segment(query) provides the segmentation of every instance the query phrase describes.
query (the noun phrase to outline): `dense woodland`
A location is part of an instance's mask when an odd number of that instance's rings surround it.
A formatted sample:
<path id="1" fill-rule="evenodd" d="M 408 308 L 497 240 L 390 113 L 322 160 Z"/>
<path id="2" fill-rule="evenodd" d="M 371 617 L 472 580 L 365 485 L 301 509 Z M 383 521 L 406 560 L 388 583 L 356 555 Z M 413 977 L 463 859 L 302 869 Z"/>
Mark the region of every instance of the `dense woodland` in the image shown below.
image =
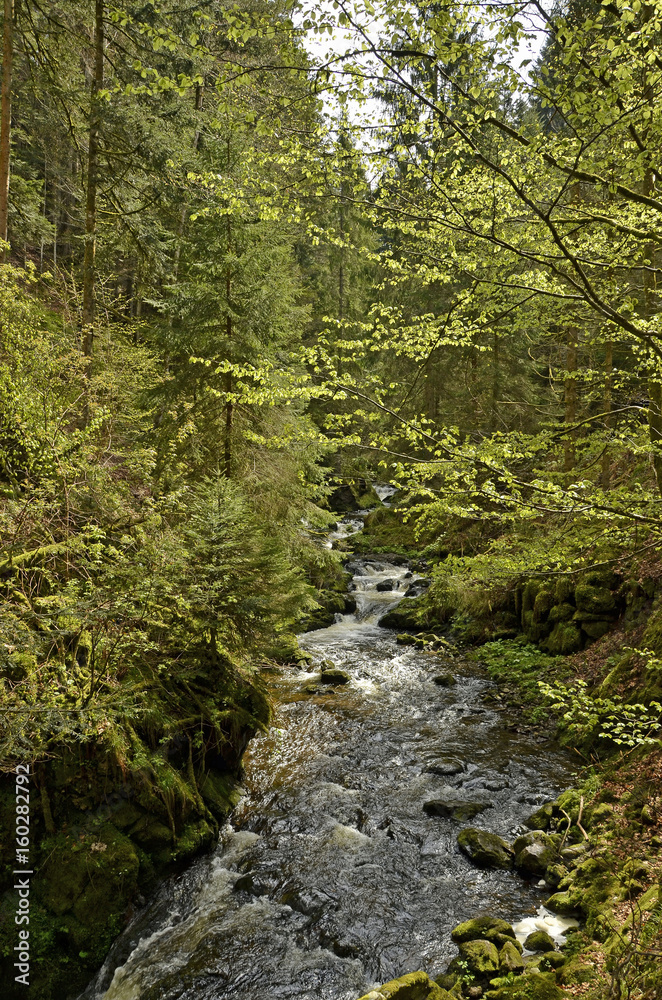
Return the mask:
<path id="1" fill-rule="evenodd" d="M 264 668 L 301 658 L 294 635 L 321 611 L 342 610 L 343 556 L 315 541 L 335 520 L 341 495 L 376 506 L 357 545 L 365 551 L 400 551 L 423 562 L 433 582 L 413 624 L 468 645 L 489 642 L 487 658 L 541 721 L 552 703 L 586 761 L 659 762 L 662 630 L 656 618 L 662 519 L 662 317 L 658 289 L 662 263 L 662 3 L 579 0 L 554 5 L 334 2 L 327 11 L 279 0 L 135 0 L 4 0 L 0 159 L 0 515 L 2 769 L 31 762 L 44 880 L 33 924 L 41 978 L 35 997 L 60 997 L 74 965 L 81 989 L 119 931 L 133 893 L 150 890 L 158 873 L 211 843 L 232 800 L 231 780 L 250 735 L 270 722 Z M 102 857 L 110 899 L 89 893 L 73 917 L 61 903 L 55 870 L 70 834 L 119 782 L 132 786 L 149 830 L 136 850 L 118 824 Z M 594 996 L 660 997 L 654 944 L 651 952 L 624 969 Z M 396 507 L 383 509 L 368 488 L 375 480 L 398 487 Z M 520 678 L 508 655 L 524 635 L 530 657 Z M 2 806 L 3 829 L 11 830 L 12 782 Z M 9 955 L 13 928 L 4 921 L 1 948 Z M 113 882 L 117 858 L 131 874 Z"/>

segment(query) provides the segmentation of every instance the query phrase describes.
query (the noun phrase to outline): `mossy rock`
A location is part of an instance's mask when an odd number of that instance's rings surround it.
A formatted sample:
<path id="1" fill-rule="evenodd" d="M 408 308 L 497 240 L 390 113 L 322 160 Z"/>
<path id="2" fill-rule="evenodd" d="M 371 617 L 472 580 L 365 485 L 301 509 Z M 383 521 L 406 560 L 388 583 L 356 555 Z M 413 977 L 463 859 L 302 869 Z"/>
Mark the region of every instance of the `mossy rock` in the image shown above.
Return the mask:
<path id="1" fill-rule="evenodd" d="M 563 812 L 567 813 L 574 824 L 578 819 L 581 802 L 581 794 L 575 789 L 569 789 L 559 795 L 554 804 L 556 812 L 561 816 Z"/>
<path id="2" fill-rule="evenodd" d="M 349 674 L 339 668 L 333 667 L 322 669 L 320 678 L 322 683 L 326 685 L 340 686 L 349 683 L 351 679 Z"/>
<path id="3" fill-rule="evenodd" d="M 483 994 L 484 1000 L 562 1000 L 562 993 L 557 985 L 555 973 L 550 972 L 533 972 L 517 978 L 514 983 L 498 987 Z"/>
<path id="4" fill-rule="evenodd" d="M 458 945 L 472 940 L 483 939 L 489 940 L 492 936 L 500 934 L 514 941 L 516 940 L 515 932 L 512 926 L 505 920 L 489 916 L 481 916 L 462 922 L 451 931 L 451 939 Z"/>
<path id="5" fill-rule="evenodd" d="M 451 687 L 457 685 L 457 680 L 453 674 L 449 672 L 447 672 L 436 675 L 432 678 L 435 684 L 442 687 Z"/>
<path id="6" fill-rule="evenodd" d="M 537 841 L 526 846 L 515 855 L 515 867 L 522 875 L 539 878 L 544 877 L 547 870 L 556 857 L 556 848 L 546 846 Z"/>
<path id="7" fill-rule="evenodd" d="M 549 897 L 544 905 L 553 912 L 562 915 L 576 915 L 579 910 L 579 903 L 575 894 L 567 891 L 558 892 Z"/>
<path id="8" fill-rule="evenodd" d="M 464 942 L 459 945 L 460 959 L 466 963 L 469 971 L 480 977 L 490 977 L 499 970 L 499 952 L 493 943 L 485 939 L 477 939 Z"/>
<path id="9" fill-rule="evenodd" d="M 454 998 L 456 995 L 461 997 L 461 974 L 456 971 L 454 972 L 448 972 L 435 978 L 435 983 L 445 990 Z"/>
<path id="10" fill-rule="evenodd" d="M 545 882 L 552 888 L 558 888 L 569 874 L 568 870 L 563 864 L 551 864 L 544 873 Z"/>
<path id="11" fill-rule="evenodd" d="M 551 801 L 543 805 L 524 821 L 524 825 L 533 830 L 540 830 L 545 831 L 549 829 L 554 815 L 554 805 Z"/>
<path id="12" fill-rule="evenodd" d="M 537 930 L 530 933 L 524 942 L 524 946 L 526 950 L 534 952 L 545 952 L 555 950 L 555 943 L 551 936 L 545 931 L 541 930 Z"/>
<path id="13" fill-rule="evenodd" d="M 461 798 L 450 798 L 430 800 L 424 803 L 423 808 L 427 815 L 453 819 L 459 822 L 470 820 L 488 808 L 490 804 L 486 802 L 469 802 Z"/>
<path id="14" fill-rule="evenodd" d="M 590 639 L 597 640 L 606 634 L 609 630 L 611 626 L 611 621 L 599 620 L 597 621 L 584 621 L 581 626 L 582 630 Z"/>
<path id="15" fill-rule="evenodd" d="M 240 786 L 230 775 L 225 775 L 209 770 L 198 782 L 199 790 L 207 806 L 216 819 L 220 822 L 224 821 L 231 811 L 237 804 L 241 797 L 242 793 Z"/>
<path id="16" fill-rule="evenodd" d="M 542 585 L 539 580 L 529 580 L 523 587 L 521 600 L 522 604 L 522 613 L 533 612 L 536 597 Z"/>
<path id="17" fill-rule="evenodd" d="M 544 588 L 539 590 L 534 600 L 533 609 L 533 623 L 539 623 L 546 620 L 549 612 L 554 604 L 554 592 L 550 589 Z"/>
<path id="18" fill-rule="evenodd" d="M 584 962 L 579 956 L 566 961 L 559 975 L 559 980 L 563 986 L 569 986 L 577 985 L 594 981 L 598 977 L 594 967 Z"/>
<path id="19" fill-rule="evenodd" d="M 527 972 L 539 971 L 543 972 L 559 970 L 564 964 L 565 960 L 563 955 L 557 951 L 552 950 L 528 958 L 526 964 Z"/>
<path id="20" fill-rule="evenodd" d="M 572 619 L 575 613 L 575 607 L 569 603 L 561 603 L 553 606 L 550 610 L 548 616 L 548 622 L 555 624 L 561 622 L 568 621 Z"/>
<path id="21" fill-rule="evenodd" d="M 514 859 L 512 848 L 504 839 L 493 833 L 475 828 L 465 828 L 458 833 L 457 842 L 462 851 L 477 867 L 492 867 L 508 869 L 512 867 Z"/>
<path id="22" fill-rule="evenodd" d="M 180 864 L 191 859 L 201 852 L 208 850 L 213 846 L 218 834 L 218 828 L 209 823 L 206 819 L 202 818 L 187 824 L 177 840 L 168 862 Z"/>
<path id="23" fill-rule="evenodd" d="M 425 624 L 428 594 L 417 597 L 403 598 L 396 608 L 388 612 L 379 619 L 378 626 L 385 628 L 391 628 L 403 632 L 410 630 L 419 632 Z"/>
<path id="24" fill-rule="evenodd" d="M 527 635 L 533 624 L 533 610 L 522 610 L 521 621 L 522 629 Z"/>
<path id="25" fill-rule="evenodd" d="M 513 845 L 513 849 L 515 856 L 515 868 L 526 875 L 543 877 L 548 867 L 557 859 L 557 848 L 551 837 L 542 831 L 535 830 L 517 838 Z"/>
<path id="26" fill-rule="evenodd" d="M 515 855 L 519 854 L 524 848 L 535 844 L 539 844 L 552 850 L 556 850 L 555 840 L 548 834 L 541 830 L 534 829 L 516 838 L 512 845 L 512 849 Z"/>
<path id="27" fill-rule="evenodd" d="M 506 941 L 499 951 L 499 970 L 502 975 L 506 975 L 510 973 L 517 974 L 523 972 L 525 964 L 520 952 L 513 941 Z"/>
<path id="28" fill-rule="evenodd" d="M 605 802 L 601 802 L 587 810 L 584 822 L 585 827 L 589 829 L 606 826 L 614 821 L 614 808 L 613 804 Z"/>
<path id="29" fill-rule="evenodd" d="M 491 930 L 482 935 L 488 940 L 492 941 L 500 951 L 506 943 L 511 943 L 521 955 L 523 951 L 523 946 L 519 941 L 510 934 L 507 935 L 498 931 Z"/>
<path id="30" fill-rule="evenodd" d="M 61 959 L 86 952 L 92 966 L 100 963 L 114 938 L 121 928 L 129 903 L 138 890 L 140 861 L 136 847 L 128 837 L 109 823 L 104 823 L 94 837 L 89 836 L 82 840 L 58 836 L 51 849 L 50 857 L 41 870 L 36 885 L 36 902 L 49 913 L 56 926 L 66 926 L 68 930 L 67 945 Z"/>
<path id="31" fill-rule="evenodd" d="M 566 656 L 581 650 L 583 643 L 581 629 L 573 622 L 569 622 L 563 621 L 556 624 L 549 635 L 542 644 L 542 648 L 552 655 L 559 655 Z"/>
<path id="32" fill-rule="evenodd" d="M 436 983 L 423 971 L 417 971 L 392 980 L 363 996 L 359 1000 L 453 1000 L 448 992 Z"/>
<path id="33" fill-rule="evenodd" d="M 335 623 L 335 614 L 345 614 L 346 594 L 330 590 L 319 591 L 315 598 L 320 606 L 305 617 L 300 626 L 303 632 L 309 632 L 328 627 Z"/>
<path id="34" fill-rule="evenodd" d="M 611 591 L 605 587 L 595 585 L 585 582 L 579 582 L 575 589 L 575 603 L 578 610 L 601 616 L 614 616 L 617 611 L 616 600 Z"/>
<path id="35" fill-rule="evenodd" d="M 562 576 L 557 580 L 554 588 L 555 602 L 557 606 L 569 603 L 572 604 L 574 600 L 575 582 L 574 578 L 570 576 Z"/>

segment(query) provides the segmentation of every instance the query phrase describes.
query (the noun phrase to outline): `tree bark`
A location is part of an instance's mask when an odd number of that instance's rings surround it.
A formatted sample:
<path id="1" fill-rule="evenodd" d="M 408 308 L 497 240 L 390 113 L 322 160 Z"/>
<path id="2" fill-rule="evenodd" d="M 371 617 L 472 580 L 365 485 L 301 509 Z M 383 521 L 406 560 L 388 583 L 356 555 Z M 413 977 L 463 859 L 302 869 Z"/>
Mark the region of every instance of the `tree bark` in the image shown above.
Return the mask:
<path id="1" fill-rule="evenodd" d="M 87 175 L 85 245 L 83 267 L 83 299 L 82 314 L 83 336 L 83 354 L 90 358 L 93 353 L 96 290 L 95 285 L 95 268 L 97 213 L 97 196 L 99 164 L 100 112 L 100 100 L 99 95 L 104 83 L 104 0 L 95 0 L 95 27 L 94 32 L 95 66 L 91 92 Z"/>
<path id="2" fill-rule="evenodd" d="M 14 0 L 4 0 L 3 45 L 2 76 L 0 118 L 0 240 L 7 242 L 8 238 L 8 208 L 10 169 L 11 102 L 13 47 L 13 26 Z M 2 253 L 2 259 L 6 260 L 9 252 L 5 249 Z"/>

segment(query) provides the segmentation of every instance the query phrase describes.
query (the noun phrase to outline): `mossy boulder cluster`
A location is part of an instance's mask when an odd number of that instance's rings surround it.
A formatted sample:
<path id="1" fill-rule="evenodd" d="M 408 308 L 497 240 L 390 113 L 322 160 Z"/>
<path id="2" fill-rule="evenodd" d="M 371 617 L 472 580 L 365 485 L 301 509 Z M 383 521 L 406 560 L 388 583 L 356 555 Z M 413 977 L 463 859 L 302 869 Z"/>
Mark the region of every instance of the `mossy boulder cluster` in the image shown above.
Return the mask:
<path id="1" fill-rule="evenodd" d="M 560 834 L 548 834 L 541 830 L 533 830 L 519 837 L 511 844 L 497 835 L 488 831 L 469 827 L 460 831 L 457 838 L 458 845 L 464 854 L 476 865 L 483 868 L 515 868 L 525 877 L 540 878 L 546 876 L 547 869 L 559 860 L 558 850 L 562 839 Z"/>
<path id="2" fill-rule="evenodd" d="M 563 576 L 555 580 L 536 578 L 513 583 L 481 606 L 475 594 L 470 598 L 452 589 L 443 576 L 433 574 L 431 587 L 424 593 L 407 598 L 379 621 L 382 626 L 399 630 L 399 642 L 404 643 L 429 638 L 432 642 L 445 632 L 461 645 L 474 645 L 497 639 L 512 638 L 520 634 L 543 651 L 554 656 L 573 654 L 605 635 L 623 614 L 632 620 L 650 601 L 639 585 L 608 572 L 594 571 L 578 576 Z"/>
<path id="3" fill-rule="evenodd" d="M 578 578 L 564 576 L 553 582 L 544 579 L 532 579 L 519 586 L 514 592 L 515 608 L 523 632 L 529 641 L 552 655 L 571 655 L 607 633 L 625 607 L 627 590 L 621 578 L 610 572 L 593 571 Z"/>
<path id="4" fill-rule="evenodd" d="M 541 955 L 524 955 L 523 945 L 517 940 L 513 927 L 507 921 L 491 916 L 480 916 L 464 922 L 454 928 L 451 935 L 460 953 L 451 962 L 445 974 L 436 980 L 439 985 L 457 997 L 483 997 L 489 1000 L 537 1000 L 546 998 L 553 1000 L 561 996 L 553 969 L 563 965 L 564 959 L 555 949 L 554 943 Z"/>
<path id="5" fill-rule="evenodd" d="M 103 961 L 114 938 L 157 885 L 160 878 L 184 865 L 216 842 L 220 827 L 239 798 L 238 776 L 241 756 L 256 725 L 239 722 L 220 751 L 208 754 L 204 767 L 192 756 L 187 741 L 173 740 L 160 759 L 138 755 L 143 744 L 136 735 L 135 759 L 123 761 L 88 744 L 79 750 L 63 747 L 53 759 L 37 765 L 31 778 L 31 865 L 34 871 L 30 904 L 31 981 L 29 993 L 36 1000 L 54 1000 L 79 993 Z M 14 913 L 16 901 L 11 874 L 15 844 L 7 837 L 0 847 L 2 878 L 0 901 L 0 953 L 5 961 L 15 943 Z M 3 829 L 12 830 L 15 795 L 13 774 L 0 776 L 0 821 Z M 245 702 L 254 717 L 266 723 L 270 714 L 266 700 L 258 691 L 246 684 Z M 11 991 L 12 977 L 5 980 L 7 998 L 18 996 L 23 986 Z"/>

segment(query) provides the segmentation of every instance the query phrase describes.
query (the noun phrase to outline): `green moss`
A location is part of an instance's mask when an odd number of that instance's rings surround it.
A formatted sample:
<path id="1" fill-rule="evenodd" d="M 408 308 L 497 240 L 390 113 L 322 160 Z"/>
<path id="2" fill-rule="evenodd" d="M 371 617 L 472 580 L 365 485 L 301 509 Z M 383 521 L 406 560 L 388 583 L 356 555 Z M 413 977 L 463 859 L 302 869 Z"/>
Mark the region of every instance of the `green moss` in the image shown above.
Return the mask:
<path id="1" fill-rule="evenodd" d="M 491 975 L 499 970 L 499 954 L 495 945 L 490 941 L 483 939 L 465 941 L 459 945 L 460 959 L 466 963 L 469 971 L 479 976 Z"/>
<path id="2" fill-rule="evenodd" d="M 533 622 L 538 623 L 546 620 L 549 613 L 554 604 L 554 594 L 552 590 L 547 588 L 541 588 L 536 595 L 533 606 Z"/>
<path id="3" fill-rule="evenodd" d="M 365 517 L 363 531 L 351 538 L 350 543 L 353 550 L 358 553 L 369 553 L 392 552 L 409 556 L 420 553 L 425 545 L 432 539 L 425 534 L 419 541 L 416 536 L 416 520 L 413 516 L 405 520 L 406 512 L 380 506 Z"/>
<path id="4" fill-rule="evenodd" d="M 605 587 L 598 586 L 585 582 L 580 582 L 575 589 L 575 602 L 578 610 L 601 616 L 614 616 L 617 611 L 615 596 Z"/>
<path id="5" fill-rule="evenodd" d="M 452 940 L 457 944 L 479 939 L 484 939 L 488 940 L 495 935 L 500 934 L 515 941 L 515 933 L 511 925 L 504 920 L 488 916 L 483 916 L 467 920 L 456 926 L 451 933 Z"/>
<path id="6" fill-rule="evenodd" d="M 574 622 L 566 621 L 560 621 L 554 627 L 549 635 L 542 644 L 542 648 L 554 656 L 567 656 L 581 649 L 583 644 L 581 630 Z"/>
<path id="7" fill-rule="evenodd" d="M 385 1000 L 446 1000 L 450 995 L 441 987 L 429 978 L 425 972 L 417 971 L 390 981 L 364 996 L 359 1000 L 373 1000 L 377 995 Z"/>
<path id="8" fill-rule="evenodd" d="M 558 606 L 574 602 L 574 595 L 575 585 L 574 578 L 570 576 L 561 576 L 557 581 L 554 588 L 555 602 Z"/>
<path id="9" fill-rule="evenodd" d="M 485 1000 L 562 1000 L 562 994 L 556 983 L 556 975 L 552 972 L 534 972 L 517 978 L 513 984 L 500 986 L 483 994 Z"/>
<path id="10" fill-rule="evenodd" d="M 568 621 L 572 619 L 575 613 L 575 608 L 572 604 L 563 602 L 555 605 L 549 610 L 548 621 L 554 624 L 561 622 Z"/>

